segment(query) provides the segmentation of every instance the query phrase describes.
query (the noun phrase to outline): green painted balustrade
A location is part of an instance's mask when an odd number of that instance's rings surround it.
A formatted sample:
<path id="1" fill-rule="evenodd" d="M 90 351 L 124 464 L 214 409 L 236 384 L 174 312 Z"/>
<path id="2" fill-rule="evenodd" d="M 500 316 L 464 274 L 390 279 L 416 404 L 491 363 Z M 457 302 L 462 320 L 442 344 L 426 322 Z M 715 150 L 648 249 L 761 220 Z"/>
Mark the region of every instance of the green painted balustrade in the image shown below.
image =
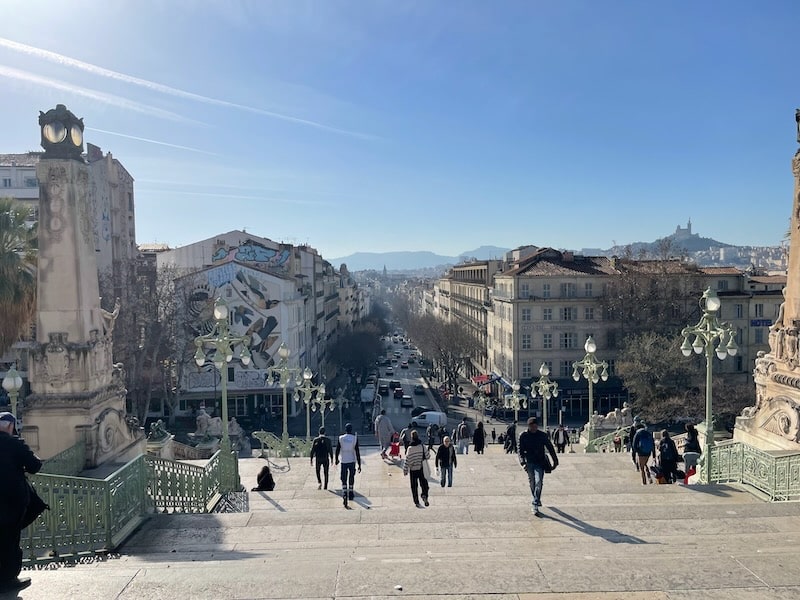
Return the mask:
<path id="1" fill-rule="evenodd" d="M 43 466 L 39 473 L 57 475 L 76 476 L 84 469 L 86 453 L 85 450 L 85 442 L 81 441 L 70 448 L 44 461 Z"/>
<path id="2" fill-rule="evenodd" d="M 728 441 L 719 443 L 711 448 L 711 460 L 710 483 L 738 483 L 749 486 L 772 501 L 800 501 L 800 453 L 791 451 L 775 451 L 767 452 L 740 442 Z"/>
<path id="3" fill-rule="evenodd" d="M 167 460 L 143 455 L 131 461 L 104 480 L 48 473 L 28 477 L 38 493 L 51 508 L 22 532 L 21 544 L 26 561 L 35 563 L 84 557 L 115 550 L 152 512 L 206 513 L 213 511 L 226 489 L 240 490 L 238 464 L 234 455 L 224 456 L 218 451 L 204 466 Z"/>
<path id="4" fill-rule="evenodd" d="M 266 457 L 271 453 L 273 457 L 282 458 L 303 456 L 307 457 L 310 456 L 310 449 L 313 441 L 292 437 L 284 440 L 271 432 L 263 431 L 255 431 L 250 435 L 261 443 L 261 456 Z"/>
<path id="5" fill-rule="evenodd" d="M 623 440 L 630 427 L 624 427 L 605 435 L 595 438 L 588 442 L 584 450 L 585 453 L 608 452 L 614 452 L 613 438 L 618 436 Z"/>

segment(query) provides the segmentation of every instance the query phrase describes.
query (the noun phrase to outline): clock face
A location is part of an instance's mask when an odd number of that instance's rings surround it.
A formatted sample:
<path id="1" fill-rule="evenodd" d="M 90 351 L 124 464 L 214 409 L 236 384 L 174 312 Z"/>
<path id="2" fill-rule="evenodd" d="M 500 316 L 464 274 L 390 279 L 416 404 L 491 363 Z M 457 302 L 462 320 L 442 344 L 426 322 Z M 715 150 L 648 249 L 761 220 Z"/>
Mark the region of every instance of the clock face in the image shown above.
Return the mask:
<path id="1" fill-rule="evenodd" d="M 58 121 L 46 124 L 43 128 L 43 133 L 46 139 L 51 143 L 59 143 L 65 140 L 67 134 L 67 130 L 62 123 Z"/>
<path id="2" fill-rule="evenodd" d="M 70 130 L 70 136 L 71 140 L 74 145 L 79 147 L 82 145 L 83 137 L 83 133 L 79 127 L 75 125 L 73 125 Z"/>

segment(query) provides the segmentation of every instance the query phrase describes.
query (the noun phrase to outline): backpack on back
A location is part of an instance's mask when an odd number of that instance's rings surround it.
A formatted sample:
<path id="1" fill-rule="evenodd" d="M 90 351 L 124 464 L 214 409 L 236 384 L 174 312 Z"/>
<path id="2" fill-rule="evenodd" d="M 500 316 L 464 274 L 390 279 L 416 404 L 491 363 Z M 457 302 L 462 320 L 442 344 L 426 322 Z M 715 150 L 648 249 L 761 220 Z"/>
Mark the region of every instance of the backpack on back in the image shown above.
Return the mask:
<path id="1" fill-rule="evenodd" d="M 652 435 L 648 432 L 644 430 L 644 433 L 638 436 L 637 446 L 636 450 L 639 455 L 648 455 L 652 454 L 654 447 L 654 443 Z"/>
<path id="2" fill-rule="evenodd" d="M 468 426 L 464 423 L 463 423 L 459 426 L 458 433 L 459 439 L 464 439 L 469 438 L 469 431 Z"/>
<path id="3" fill-rule="evenodd" d="M 675 460 L 676 456 L 675 456 L 671 445 L 665 441 L 660 444 L 660 455 L 663 460 L 667 461 L 671 461 Z"/>

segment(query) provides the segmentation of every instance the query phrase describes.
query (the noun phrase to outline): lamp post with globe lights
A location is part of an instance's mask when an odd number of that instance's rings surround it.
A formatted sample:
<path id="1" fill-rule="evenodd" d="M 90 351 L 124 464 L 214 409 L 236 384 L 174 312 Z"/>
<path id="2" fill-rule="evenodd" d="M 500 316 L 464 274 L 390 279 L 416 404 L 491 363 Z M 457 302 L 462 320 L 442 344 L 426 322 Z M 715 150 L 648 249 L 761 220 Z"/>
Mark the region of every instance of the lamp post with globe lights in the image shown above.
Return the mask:
<path id="1" fill-rule="evenodd" d="M 217 298 L 214 304 L 214 309 L 213 313 L 215 321 L 212 331 L 206 335 L 197 336 L 194 341 L 197 348 L 194 358 L 198 367 L 202 367 L 206 361 L 205 347 L 215 348 L 211 360 L 220 373 L 221 383 L 222 404 L 221 411 L 222 425 L 221 454 L 223 465 L 227 465 L 232 456 L 229 432 L 227 388 L 227 373 L 223 370 L 233 358 L 236 345 L 242 345 L 236 356 L 244 366 L 250 365 L 251 357 L 249 347 L 250 336 L 237 336 L 232 334 L 228 318 L 229 312 L 227 305 L 222 298 Z M 234 464 L 233 468 L 223 467 L 223 475 L 221 479 L 221 487 L 224 492 L 237 491 L 241 486 L 238 480 L 238 473 Z"/>
<path id="2" fill-rule="evenodd" d="M 277 384 L 283 389 L 283 401 L 282 418 L 283 422 L 282 443 L 284 449 L 288 449 L 289 445 L 288 424 L 288 408 L 287 387 L 291 384 L 298 388 L 303 383 L 302 372 L 301 368 L 289 367 L 288 362 L 291 352 L 285 342 L 282 342 L 277 351 L 279 361 L 276 366 L 267 367 L 268 377 L 273 378 L 277 378 Z"/>
<path id="3" fill-rule="evenodd" d="M 552 397 L 557 398 L 559 394 L 558 383 L 549 379 L 550 371 L 549 366 L 543 362 L 539 370 L 540 376 L 539 380 L 535 381 L 532 386 L 532 397 L 535 398 L 538 394 L 542 399 L 542 411 L 543 429 L 547 432 L 548 416 L 547 409 L 549 401 Z"/>
<path id="4" fill-rule="evenodd" d="M 593 386 L 601 380 L 605 382 L 608 378 L 608 365 L 606 361 L 598 361 L 595 354 L 597 348 L 592 336 L 590 335 L 585 342 L 584 349 L 586 353 L 583 359 L 580 361 L 573 362 L 573 378 L 576 382 L 580 380 L 581 376 L 588 381 L 589 395 L 589 417 L 587 431 L 587 443 L 593 439 Z"/>
<path id="5" fill-rule="evenodd" d="M 322 412 L 323 426 L 324 424 L 324 412 L 328 401 L 325 400 L 325 384 L 313 385 L 311 382 L 313 378 L 313 373 L 308 366 L 302 372 L 302 384 L 296 387 L 295 391 L 306 406 L 306 420 L 307 430 L 306 437 L 307 441 L 311 439 L 310 420 L 310 412 L 320 407 Z"/>
<path id="6" fill-rule="evenodd" d="M 10 400 L 11 411 L 14 416 L 18 417 L 17 410 L 17 406 L 19 391 L 22 387 L 23 383 L 22 379 L 13 364 L 3 379 L 2 384 L 3 389 L 8 393 Z"/>
<path id="7" fill-rule="evenodd" d="M 696 354 L 705 353 L 706 365 L 705 423 L 706 429 L 703 476 L 705 482 L 709 482 L 710 468 L 710 448 L 713 443 L 714 429 L 712 406 L 712 366 L 714 353 L 721 361 L 728 356 L 735 356 L 738 351 L 738 346 L 735 340 L 735 329 L 729 324 L 718 321 L 717 315 L 721 305 L 720 300 L 715 291 L 708 287 L 700 299 L 700 307 L 703 313 L 697 325 L 685 327 L 680 334 L 685 338 L 680 348 L 684 356 L 691 356 L 693 350 Z M 690 342 L 691 336 L 695 339 Z"/>
<path id="8" fill-rule="evenodd" d="M 515 422 L 518 422 L 518 412 L 520 407 L 525 408 L 527 407 L 527 398 L 524 393 L 520 394 L 520 385 L 518 381 L 514 380 L 511 387 L 512 393 L 505 396 L 504 403 L 505 407 L 513 409 L 515 414 Z"/>

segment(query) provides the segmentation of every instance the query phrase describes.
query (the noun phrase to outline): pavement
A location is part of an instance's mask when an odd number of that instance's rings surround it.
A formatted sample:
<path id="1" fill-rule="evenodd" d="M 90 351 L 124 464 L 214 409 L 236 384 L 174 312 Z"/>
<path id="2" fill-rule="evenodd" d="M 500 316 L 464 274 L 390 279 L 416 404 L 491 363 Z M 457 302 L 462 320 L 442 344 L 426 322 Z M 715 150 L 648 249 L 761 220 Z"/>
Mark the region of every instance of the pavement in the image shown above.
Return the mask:
<path id="1" fill-rule="evenodd" d="M 400 463 L 380 460 L 377 448 L 364 448 L 362 473 L 356 476 L 356 499 L 345 510 L 333 472 L 330 490 L 318 490 L 314 473 L 306 459 L 277 460 L 273 466 L 277 487 L 274 492 L 249 492 L 249 513 L 197 515 L 154 515 L 112 556 L 73 566 L 24 571 L 34 584 L 19 594 L 19 599 L 295 599 L 382 599 L 386 598 L 468 600 L 751 600 L 800 598 L 800 504 L 769 504 L 734 486 L 642 485 L 627 454 L 560 454 L 561 466 L 545 478 L 542 517 L 531 515 L 528 483 L 514 456 L 505 454 L 499 445 L 490 445 L 485 455 L 459 455 L 452 488 L 431 487 L 429 508 L 415 508 Z M 251 488 L 265 459 L 240 459 L 243 485 Z"/>

